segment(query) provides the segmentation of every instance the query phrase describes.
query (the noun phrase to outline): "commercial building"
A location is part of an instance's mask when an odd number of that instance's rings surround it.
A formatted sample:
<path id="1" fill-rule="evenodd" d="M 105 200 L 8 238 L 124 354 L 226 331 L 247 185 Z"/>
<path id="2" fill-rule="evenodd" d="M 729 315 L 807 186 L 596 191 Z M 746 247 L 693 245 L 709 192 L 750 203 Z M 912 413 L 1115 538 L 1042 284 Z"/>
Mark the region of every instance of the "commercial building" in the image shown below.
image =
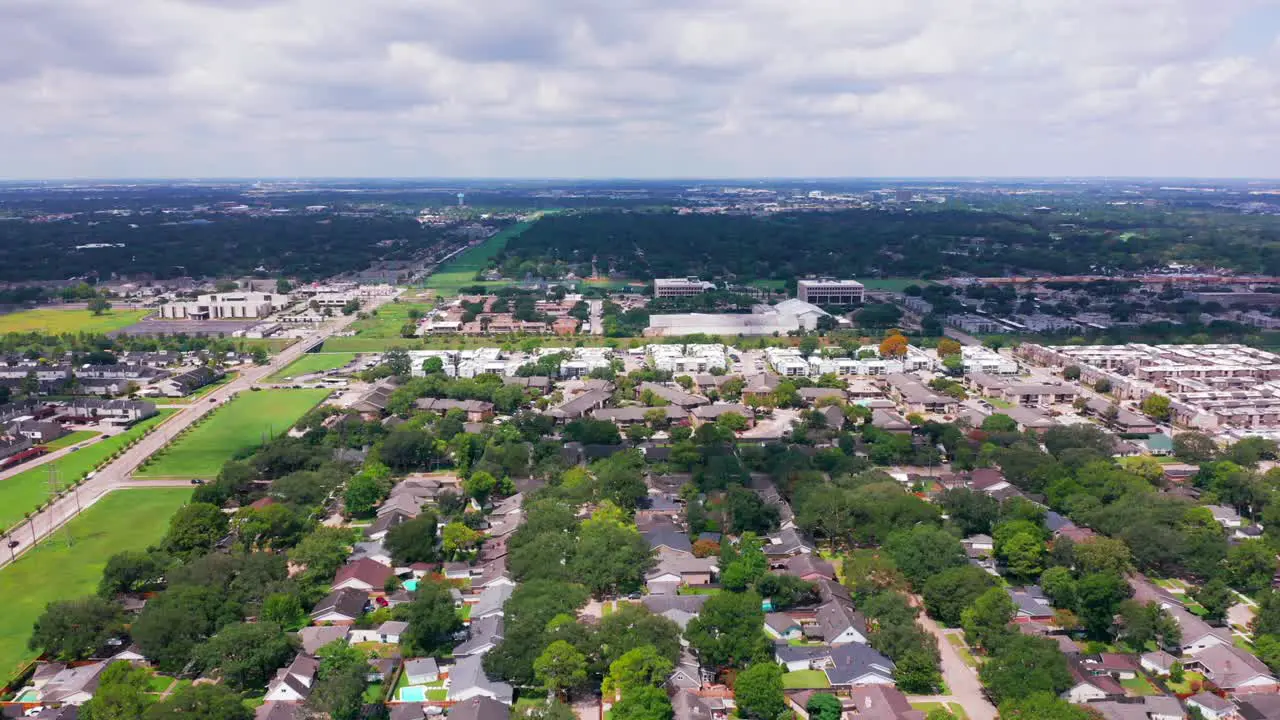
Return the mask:
<path id="1" fill-rule="evenodd" d="M 654 298 L 689 297 L 699 295 L 706 291 L 715 289 L 715 284 L 704 281 L 694 277 L 686 278 L 658 278 L 654 280 Z"/>
<path id="2" fill-rule="evenodd" d="M 865 297 L 865 287 L 860 283 L 853 280 L 839 280 L 828 278 L 822 278 L 815 280 L 800 280 L 797 284 L 797 296 L 799 300 L 818 305 L 835 305 L 839 306 L 861 304 Z"/>
<path id="3" fill-rule="evenodd" d="M 161 317 L 167 319 L 204 320 L 263 318 L 284 307 L 290 302 L 288 296 L 270 293 L 244 292 L 223 293 L 199 295 L 195 301 L 173 302 L 160 306 Z"/>
<path id="4" fill-rule="evenodd" d="M 811 330 L 816 329 L 819 318 L 830 315 L 818 307 L 798 299 L 789 299 L 772 306 L 763 304 L 754 306 L 751 313 L 722 314 L 700 313 L 651 315 L 649 326 L 644 333 L 648 336 L 677 336 L 694 334 L 758 336 L 776 334 L 781 335 L 798 330 Z"/>

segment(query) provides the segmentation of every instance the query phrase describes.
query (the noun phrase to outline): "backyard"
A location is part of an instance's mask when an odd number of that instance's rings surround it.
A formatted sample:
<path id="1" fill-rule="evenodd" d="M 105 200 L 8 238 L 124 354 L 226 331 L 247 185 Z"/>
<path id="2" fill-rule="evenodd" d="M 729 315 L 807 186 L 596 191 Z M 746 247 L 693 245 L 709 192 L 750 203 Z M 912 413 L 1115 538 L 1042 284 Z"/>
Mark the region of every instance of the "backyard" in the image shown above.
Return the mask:
<path id="1" fill-rule="evenodd" d="M 284 433 L 303 415 L 326 398 L 328 390 L 266 390 L 258 392 L 243 392 L 144 462 L 134 476 L 141 479 L 174 478 L 209 478 L 216 476 L 226 462 L 241 452 L 255 448 L 265 443 L 267 439 Z"/>
<path id="2" fill-rule="evenodd" d="M 121 489 L 110 493 L 68 524 L 65 533 L 61 530 L 0 571 L 0 606 L 6 609 L 0 616 L 0 670 L 7 679 L 38 654 L 27 649 L 26 643 L 33 623 L 48 603 L 94 593 L 108 557 L 118 552 L 143 549 L 164 535 L 170 517 L 191 495 L 187 488 Z"/>
<path id="3" fill-rule="evenodd" d="M 825 673 L 820 670 L 803 670 L 787 672 L 782 675 L 782 682 L 784 690 L 830 688 L 830 683 Z"/>
<path id="4" fill-rule="evenodd" d="M 352 362 L 358 356 L 354 352 L 313 352 L 304 354 L 286 367 L 275 373 L 268 378 L 268 382 L 281 382 L 304 375 L 338 369 Z"/>
<path id="5" fill-rule="evenodd" d="M 25 513 L 36 510 L 49 496 L 50 474 L 56 472 L 58 483 L 68 484 L 93 470 L 117 450 L 173 414 L 173 409 L 160 410 L 156 416 L 136 424 L 128 430 L 91 444 L 80 450 L 65 455 L 56 460 L 33 467 L 8 479 L 0 480 L 0 528 L 8 528 L 21 522 Z"/>
<path id="6" fill-rule="evenodd" d="M 151 312 L 147 310 L 111 310 L 95 316 L 90 310 L 39 309 L 23 311 L 0 316 L 0 334 L 9 333 L 36 332 L 47 334 L 79 333 L 83 332 L 101 334 L 119 330 L 139 322 Z"/>

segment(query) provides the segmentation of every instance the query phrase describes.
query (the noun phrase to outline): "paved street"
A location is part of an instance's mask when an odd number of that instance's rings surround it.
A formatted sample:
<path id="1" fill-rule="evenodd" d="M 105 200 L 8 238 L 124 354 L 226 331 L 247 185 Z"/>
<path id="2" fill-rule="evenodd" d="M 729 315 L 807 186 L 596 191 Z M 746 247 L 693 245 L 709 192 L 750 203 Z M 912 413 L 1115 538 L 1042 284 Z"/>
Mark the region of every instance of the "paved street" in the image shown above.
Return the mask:
<path id="1" fill-rule="evenodd" d="M 966 665 L 957 650 L 946 639 L 947 631 L 942 628 L 932 619 L 922 612 L 919 618 L 921 625 L 937 639 L 940 653 L 944 680 L 951 693 L 946 696 L 912 697 L 913 700 L 959 702 L 971 720 L 996 720 L 996 708 L 986 699 L 975 670 Z"/>
<path id="2" fill-rule="evenodd" d="M 589 317 L 590 329 L 590 333 L 594 335 L 603 335 L 604 331 L 602 318 L 603 304 L 603 300 L 589 300 L 588 303 L 590 311 Z"/>
<path id="3" fill-rule="evenodd" d="M 96 475 L 15 530 L 6 542 L 16 541 L 12 556 L 20 556 L 26 550 L 112 490 L 133 487 L 164 487 L 176 485 L 166 482 L 134 481 L 131 474 L 147 457 L 161 448 L 176 434 L 239 392 L 246 391 L 260 380 L 281 369 L 300 357 L 306 351 L 354 322 L 357 315 L 335 317 L 311 335 L 299 341 L 270 359 L 266 365 L 243 369 L 235 379 L 173 415 L 115 461 L 99 470 Z M 372 299 L 365 310 L 372 310 L 390 298 Z M 0 567 L 11 562 L 11 553 L 4 553 Z M 189 486 L 185 480 L 175 484 Z"/>

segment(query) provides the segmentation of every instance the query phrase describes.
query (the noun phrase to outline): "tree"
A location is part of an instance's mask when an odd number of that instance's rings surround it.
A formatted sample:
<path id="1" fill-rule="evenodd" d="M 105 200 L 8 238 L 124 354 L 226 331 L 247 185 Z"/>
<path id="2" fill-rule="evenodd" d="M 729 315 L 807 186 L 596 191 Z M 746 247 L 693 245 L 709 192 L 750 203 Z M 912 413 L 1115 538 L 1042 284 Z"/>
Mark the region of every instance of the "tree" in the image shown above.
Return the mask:
<path id="1" fill-rule="evenodd" d="M 972 535 L 990 533 L 1000 514 L 1000 502 L 989 495 L 962 488 L 945 490 L 938 498 L 937 502 L 946 511 L 951 523 L 955 525 L 963 536 L 967 537 Z"/>
<path id="2" fill-rule="evenodd" d="M 653 613 L 642 605 L 634 604 L 619 604 L 618 610 L 602 619 L 595 634 L 595 640 L 599 643 L 601 659 L 608 666 L 633 649 L 652 646 L 660 656 L 675 665 L 681 650 L 681 632 L 679 626 L 667 618 Z"/>
<path id="3" fill-rule="evenodd" d="M 162 543 L 166 551 L 180 558 L 188 559 L 211 551 L 220 540 L 226 536 L 229 524 L 227 516 L 216 506 L 204 503 L 191 503 L 184 506 L 171 518 L 168 530 Z"/>
<path id="4" fill-rule="evenodd" d="M 644 687 L 637 689 L 623 697 L 610 711 L 611 720 L 672 720 L 674 714 L 670 700 L 665 692 L 658 688 Z"/>
<path id="5" fill-rule="evenodd" d="M 248 549 L 284 549 L 296 545 L 308 528 L 308 519 L 294 506 L 281 503 L 275 503 L 262 508 L 244 508 L 236 515 L 236 530 L 241 547 Z"/>
<path id="6" fill-rule="evenodd" d="M 108 560 L 99 583 L 98 594 L 109 599 L 123 593 L 137 593 L 159 587 L 169 563 L 167 558 L 161 554 L 142 551 L 124 551 L 111 556 Z"/>
<path id="7" fill-rule="evenodd" d="M 1015 420 L 1006 414 L 1000 413 L 996 413 L 984 419 L 981 426 L 982 430 L 988 432 L 1017 432 L 1017 424 Z"/>
<path id="8" fill-rule="evenodd" d="M 437 560 L 436 543 L 437 519 L 433 512 L 424 511 L 416 517 L 394 526 L 388 531 L 384 541 L 384 548 L 391 553 L 394 562 L 400 565 L 407 565 L 418 562 L 431 562 Z"/>
<path id="9" fill-rule="evenodd" d="M 484 506 L 490 496 L 498 486 L 498 480 L 491 474 L 484 471 L 476 471 L 463 481 L 463 490 L 470 497 L 476 500 L 479 505 Z"/>
<path id="10" fill-rule="evenodd" d="M 944 358 L 950 356 L 962 354 L 962 345 L 957 341 L 950 338 L 941 338 L 937 344 L 936 349 L 938 356 Z"/>
<path id="11" fill-rule="evenodd" d="M 60 661 L 68 662 L 87 658 L 125 630 L 123 610 L 116 602 L 96 596 L 86 596 L 79 599 L 50 603 L 36 621 L 28 643 L 29 650 L 44 652 Z"/>
<path id="12" fill-rule="evenodd" d="M 991 575 L 976 566 L 967 564 L 947 569 L 928 579 L 924 584 L 921 593 L 930 616 L 949 626 L 955 626 L 960 623 L 962 612 L 967 608 L 980 596 L 996 583 Z"/>
<path id="13" fill-rule="evenodd" d="M 1117 462 L 1125 471 L 1142 478 L 1152 485 L 1159 486 L 1164 479 L 1163 466 L 1156 458 L 1148 456 L 1131 456 L 1133 457 L 1120 458 Z"/>
<path id="14" fill-rule="evenodd" d="M 1099 378 L 1094 382 L 1093 387 L 1096 392 L 1101 393 L 1109 393 L 1112 389 L 1112 384 L 1110 380 L 1106 378 Z"/>
<path id="15" fill-rule="evenodd" d="M 262 622 L 258 623 L 238 623 L 226 626 L 196 650 L 196 662 L 205 671 L 216 671 L 226 685 L 238 691 L 256 690 L 264 687 L 278 668 L 286 664 L 296 653 L 295 645 L 281 627 L 273 623 Z"/>
<path id="16" fill-rule="evenodd" d="M 713 668 L 740 667 L 757 658 L 768 658 L 770 644 L 762 631 L 764 616 L 759 595 L 751 591 L 740 593 L 723 593 L 709 597 L 699 615 L 691 620 L 686 628 L 685 637 L 705 665 Z"/>
<path id="17" fill-rule="evenodd" d="M 1170 399 L 1166 396 L 1154 394 L 1145 398 L 1141 403 L 1141 409 L 1144 414 L 1160 422 L 1165 422 L 1171 417 Z"/>
<path id="18" fill-rule="evenodd" d="M 442 543 L 445 554 L 454 558 L 469 552 L 479 545 L 484 539 L 483 533 L 472 529 L 462 522 L 454 521 L 447 524 L 442 531 Z"/>
<path id="19" fill-rule="evenodd" d="M 309 533 L 289 553 L 289 559 L 294 563 L 307 568 L 307 574 L 327 580 L 332 578 L 337 569 L 345 563 L 350 553 L 353 538 L 352 531 L 348 528 L 339 528 L 321 526 Z"/>
<path id="20" fill-rule="evenodd" d="M 889 358 L 899 358 L 906 355 L 909 343 L 906 337 L 896 332 L 892 332 L 884 338 L 879 347 L 879 352 L 882 357 Z"/>
<path id="21" fill-rule="evenodd" d="M 633 592 L 643 587 L 644 575 L 654 563 L 652 551 L 648 543 L 633 525 L 625 525 L 609 519 L 593 517 L 582 524 L 577 548 L 570 562 L 571 576 L 588 587 L 597 596 L 621 592 Z"/>
<path id="22" fill-rule="evenodd" d="M 79 717 L 88 720 L 135 720 L 142 717 L 150 703 L 149 682 L 152 672 L 144 668 L 136 668 L 126 662 L 113 662 L 103 671 L 91 699 L 80 706 Z"/>
<path id="23" fill-rule="evenodd" d="M 736 676 L 734 694 L 740 715 L 759 720 L 772 720 L 780 715 L 786 707 L 782 681 L 782 668 L 771 659 L 766 659 L 752 664 Z"/>
<path id="24" fill-rule="evenodd" d="M 593 463 L 591 467 L 599 482 L 601 496 L 621 508 L 633 511 L 646 496 L 648 491 L 644 481 L 644 459 L 638 450 L 633 449 L 613 454 L 605 459 Z"/>
<path id="25" fill-rule="evenodd" d="M 670 659 L 661 655 L 653 645 L 644 645 L 628 651 L 609 665 L 609 671 L 604 680 L 601 693 L 607 698 L 626 695 L 637 688 L 661 686 L 669 676 L 674 666 Z"/>
<path id="26" fill-rule="evenodd" d="M 1199 432 L 1183 432 L 1175 435 L 1173 439 L 1173 453 L 1178 459 L 1188 463 L 1198 464 L 1213 460 L 1217 452 L 1217 445 L 1211 437 Z"/>
<path id="27" fill-rule="evenodd" d="M 1076 582 L 1070 569 L 1062 566 L 1055 566 L 1047 569 L 1042 575 L 1040 581 L 1041 588 L 1045 594 L 1052 602 L 1055 607 L 1067 609 L 1073 609 L 1076 605 Z"/>
<path id="28" fill-rule="evenodd" d="M 413 600 L 404 612 L 404 618 L 409 624 L 402 639 L 407 651 L 424 656 L 433 656 L 452 648 L 454 635 L 462 629 L 463 625 L 454 607 L 448 584 L 425 577 L 420 580 Z"/>
<path id="29" fill-rule="evenodd" d="M 776 506 L 765 503 L 757 493 L 739 486 L 729 488 L 722 505 L 727 524 L 726 532 L 739 533 L 750 531 L 762 535 L 771 531 L 779 523 L 779 512 Z"/>
<path id="30" fill-rule="evenodd" d="M 296 631 L 309 624 L 309 617 L 297 594 L 289 592 L 270 594 L 264 601 L 260 615 L 260 619 L 267 622 L 274 623 L 289 631 Z"/>
<path id="31" fill-rule="evenodd" d="M 1016 609 L 1010 595 L 1002 587 L 993 587 L 986 591 L 973 602 L 972 606 L 963 611 L 961 621 L 965 630 L 966 640 L 971 644 L 992 651 L 998 649 L 1000 640 L 1008 633 L 1007 626 L 1013 619 Z"/>
<path id="32" fill-rule="evenodd" d="M 386 494 L 389 489 L 387 481 L 381 479 L 371 474 L 362 472 L 356 474 L 348 481 L 344 494 L 344 506 L 347 513 L 357 517 L 365 517 L 371 515 L 376 504 L 385 498 Z"/>
<path id="33" fill-rule="evenodd" d="M 94 316 L 100 316 L 111 309 L 112 305 L 105 296 L 97 295 L 88 300 L 87 307 Z"/>
<path id="34" fill-rule="evenodd" d="M 1003 720 L 1094 720 L 1097 716 L 1085 706 L 1074 705 L 1049 693 L 1036 693 L 1029 696 L 1007 700 L 999 705 L 999 717 Z"/>
<path id="35" fill-rule="evenodd" d="M 382 360 L 382 365 L 388 368 L 393 376 L 408 377 L 411 373 L 411 362 L 409 357 L 407 351 L 400 349 L 392 349 L 383 353 Z"/>
<path id="36" fill-rule="evenodd" d="M 941 529 L 931 525 L 917 525 L 909 530 L 896 532 L 890 535 L 884 546 L 885 551 L 890 555 L 899 569 L 915 586 L 920 587 L 930 577 L 948 568 L 967 564 L 967 559 L 964 550 L 958 539 Z"/>
<path id="37" fill-rule="evenodd" d="M 840 699 L 831 694 L 819 692 L 812 695 L 807 703 L 806 708 L 811 720 L 841 720 L 843 709 Z"/>
<path id="38" fill-rule="evenodd" d="M 1019 532 L 1005 542 L 1002 551 L 1009 570 L 1015 577 L 1026 579 L 1038 577 L 1043 569 L 1043 559 L 1045 552 L 1045 544 L 1037 535 L 1027 532 Z"/>
<path id="39" fill-rule="evenodd" d="M 1226 561 L 1229 582 L 1243 593 L 1252 595 L 1263 589 L 1271 586 L 1276 567 L 1275 554 L 1265 542 L 1249 539 L 1229 549 Z"/>
<path id="40" fill-rule="evenodd" d="M 1095 639 L 1104 640 L 1110 636 L 1114 618 L 1120 604 L 1130 594 L 1130 589 L 1121 576 L 1104 572 L 1100 572 L 1083 576 L 1075 586 L 1078 599 L 1078 613 L 1088 635 Z"/>
<path id="41" fill-rule="evenodd" d="M 1063 371 L 1063 378 L 1069 381 L 1079 381 L 1081 374 L 1081 368 L 1076 365 L 1067 365 Z"/>
<path id="42" fill-rule="evenodd" d="M 1076 543 L 1074 549 L 1077 571 L 1081 575 L 1104 573 L 1120 576 L 1125 574 L 1131 569 L 1131 559 L 1129 547 L 1122 540 L 1101 536 L 1097 536 L 1084 542 Z"/>
<path id="43" fill-rule="evenodd" d="M 737 433 L 748 429 L 748 423 L 745 417 L 735 412 L 725 412 L 716 419 L 716 424 L 720 427 L 726 430 Z"/>
<path id="44" fill-rule="evenodd" d="M 1056 696 L 1071 686 L 1072 680 L 1065 657 L 1052 640 L 1013 633 L 1002 642 L 999 649 L 980 667 L 979 676 L 990 697 L 998 704 L 1011 699 L 1015 700 L 1029 697 L 1038 693 L 1048 693 Z"/>
<path id="45" fill-rule="evenodd" d="M 553 694 L 565 693 L 584 684 L 587 678 L 587 668 L 586 657 L 567 641 L 555 640 L 534 661 L 533 666 L 535 677 Z"/>
<path id="46" fill-rule="evenodd" d="M 253 715 L 238 694 L 222 684 L 203 684 L 182 686 L 166 699 L 148 708 L 142 716 L 143 720 L 190 720 L 195 717 L 204 720 L 251 720 Z"/>
<path id="47" fill-rule="evenodd" d="M 1192 597 L 1207 611 L 1205 616 L 1209 621 L 1220 622 L 1226 617 L 1228 609 L 1235 603 L 1235 597 L 1225 582 L 1219 578 L 1215 578 L 1192 592 Z"/>

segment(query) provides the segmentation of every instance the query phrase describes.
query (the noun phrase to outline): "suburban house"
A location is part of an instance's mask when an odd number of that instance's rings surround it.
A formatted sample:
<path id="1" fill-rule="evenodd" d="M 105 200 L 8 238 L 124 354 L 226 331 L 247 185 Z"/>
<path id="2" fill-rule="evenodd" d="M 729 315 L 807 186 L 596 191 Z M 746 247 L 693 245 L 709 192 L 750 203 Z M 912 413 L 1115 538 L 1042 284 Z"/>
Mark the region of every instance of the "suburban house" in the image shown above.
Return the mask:
<path id="1" fill-rule="evenodd" d="M 1220 688 L 1229 692 L 1277 692 L 1277 681 L 1266 664 L 1253 655 L 1232 645 L 1214 645 L 1195 652 L 1183 663 L 1187 669 L 1200 672 Z"/>
<path id="2" fill-rule="evenodd" d="M 453 654 L 455 658 L 483 655 L 503 640 L 504 620 L 503 616 L 499 615 L 471 621 L 468 627 L 468 639 L 462 643 L 454 647 Z"/>
<path id="3" fill-rule="evenodd" d="M 450 708 L 448 716 L 450 720 L 509 720 L 511 712 L 509 706 L 497 700 L 484 696 L 479 696 L 457 704 Z"/>
<path id="4" fill-rule="evenodd" d="M 487 697 L 509 705 L 513 700 L 513 690 L 511 686 L 502 682 L 490 680 L 483 670 L 482 662 L 483 658 L 479 655 L 469 655 L 458 660 L 450 674 L 450 685 L 447 698 L 453 702 L 460 702 L 479 697 Z"/>
<path id="5" fill-rule="evenodd" d="M 338 625 L 350 625 L 363 615 L 369 604 L 368 592 L 348 587 L 331 592 L 327 597 L 320 601 L 310 614 L 311 619 L 314 623 Z"/>
<path id="6" fill-rule="evenodd" d="M 1125 691 L 1118 681 L 1109 675 L 1095 675 L 1084 669 L 1077 663 L 1071 663 L 1069 669 L 1074 683 L 1061 697 L 1074 704 L 1121 698 L 1125 696 Z"/>
<path id="7" fill-rule="evenodd" d="M 1024 588 L 1005 588 L 1011 599 L 1012 599 L 1016 609 L 1015 622 L 1019 623 L 1032 622 L 1047 622 L 1052 620 L 1054 616 L 1054 609 L 1049 600 L 1037 586 L 1028 586 Z"/>
<path id="8" fill-rule="evenodd" d="M 799 639 L 802 634 L 801 625 L 789 615 L 782 613 L 772 612 L 765 615 L 764 630 L 771 638 L 785 640 Z"/>
<path id="9" fill-rule="evenodd" d="M 1232 720 L 1238 717 L 1236 713 L 1236 706 L 1233 702 L 1207 692 L 1201 692 L 1186 699 L 1187 707 L 1197 710 L 1205 720 Z"/>
<path id="10" fill-rule="evenodd" d="M 839 600 L 833 600 L 818 607 L 815 620 L 824 642 L 833 646 L 851 643 L 866 643 L 866 622 L 864 617 L 849 605 Z"/>
<path id="11" fill-rule="evenodd" d="M 316 658 L 299 653 L 287 667 L 280 669 L 268 687 L 264 700 L 268 702 L 281 702 L 300 703 L 307 699 L 314 687 L 320 663 Z"/>
<path id="12" fill-rule="evenodd" d="M 415 658 L 404 661 L 403 671 L 409 685 L 423 685 L 436 682 L 440 677 L 440 670 L 435 658 Z"/>
<path id="13" fill-rule="evenodd" d="M 331 590 L 351 589 L 360 590 L 368 594 L 383 594 L 387 581 L 394 576 L 393 568 L 368 558 L 361 558 L 345 565 L 337 571 Z"/>
<path id="14" fill-rule="evenodd" d="M 320 625 L 302 628 L 298 633 L 303 653 L 314 656 L 323 647 L 332 642 L 349 639 L 350 627 L 343 625 Z"/>

